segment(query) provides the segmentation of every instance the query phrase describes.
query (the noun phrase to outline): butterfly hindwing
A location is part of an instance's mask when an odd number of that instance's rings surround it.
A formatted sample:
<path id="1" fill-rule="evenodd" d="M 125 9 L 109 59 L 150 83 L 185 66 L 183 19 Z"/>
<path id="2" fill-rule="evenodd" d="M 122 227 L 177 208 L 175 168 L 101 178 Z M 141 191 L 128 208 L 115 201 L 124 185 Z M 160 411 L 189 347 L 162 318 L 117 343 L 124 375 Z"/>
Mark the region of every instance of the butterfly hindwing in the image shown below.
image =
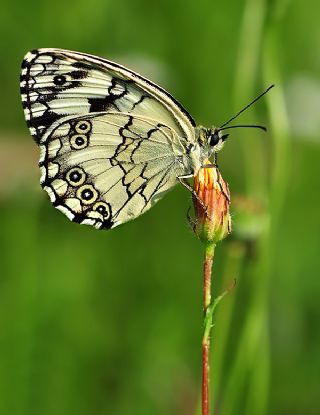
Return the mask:
<path id="1" fill-rule="evenodd" d="M 168 127 L 131 114 L 113 113 L 94 113 L 83 116 L 72 116 L 62 121 L 56 121 L 42 138 L 39 143 L 41 151 L 40 166 L 42 174 L 40 183 L 48 193 L 53 204 L 73 221 L 92 225 L 98 228 L 111 228 L 138 216 L 147 210 L 167 191 L 176 183 L 176 176 L 183 173 L 183 166 L 177 162 L 175 152 L 179 145 L 175 132 Z"/>

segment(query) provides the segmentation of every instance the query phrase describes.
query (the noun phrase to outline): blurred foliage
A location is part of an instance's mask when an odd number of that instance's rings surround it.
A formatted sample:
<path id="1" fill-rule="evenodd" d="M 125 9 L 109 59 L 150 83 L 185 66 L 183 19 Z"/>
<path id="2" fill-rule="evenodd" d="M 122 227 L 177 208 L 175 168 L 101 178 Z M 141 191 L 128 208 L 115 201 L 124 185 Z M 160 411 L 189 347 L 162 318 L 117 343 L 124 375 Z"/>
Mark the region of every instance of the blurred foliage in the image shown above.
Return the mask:
<path id="1" fill-rule="evenodd" d="M 191 415 L 196 412 L 200 381 L 200 351 L 202 311 L 202 247 L 186 225 L 186 212 L 191 202 L 190 195 L 179 186 L 145 216 L 110 232 L 101 232 L 71 223 L 51 205 L 38 184 L 37 151 L 24 123 L 19 94 L 20 63 L 27 50 L 40 47 L 59 47 L 87 52 L 115 60 L 136 70 L 168 89 L 202 125 L 221 124 L 269 84 L 276 82 L 276 89 L 242 116 L 241 122 L 262 123 L 270 128 L 267 135 L 251 130 L 235 130 L 219 158 L 220 171 L 229 183 L 233 200 L 233 235 L 218 247 L 214 275 L 214 289 L 217 294 L 236 277 L 239 284 L 218 308 L 213 335 L 212 382 L 217 415 L 314 414 L 319 411 L 320 356 L 319 352 L 320 286 L 318 258 L 320 239 L 318 180 L 319 146 L 320 52 L 319 4 L 317 0 L 296 1 L 282 0 L 200 1 L 192 2 L 163 0 L 158 2 L 93 0 L 43 2 L 18 0 L 1 4 L 0 42 L 2 51 L 0 117 L 0 209 L 1 213 L 0 342 L 0 413 L 8 415 L 179 414 Z"/>

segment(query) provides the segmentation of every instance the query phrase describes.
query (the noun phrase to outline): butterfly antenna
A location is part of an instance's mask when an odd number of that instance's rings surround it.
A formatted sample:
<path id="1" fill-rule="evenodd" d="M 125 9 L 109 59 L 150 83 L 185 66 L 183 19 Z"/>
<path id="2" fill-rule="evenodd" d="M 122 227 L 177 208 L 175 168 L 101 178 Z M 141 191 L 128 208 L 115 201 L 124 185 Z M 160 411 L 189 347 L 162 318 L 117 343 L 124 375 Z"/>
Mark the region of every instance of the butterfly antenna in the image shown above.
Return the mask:
<path id="1" fill-rule="evenodd" d="M 222 129 L 232 121 L 235 119 L 242 113 L 246 110 L 263 96 L 271 89 L 274 87 L 274 84 L 273 84 L 270 86 L 263 92 L 247 105 L 237 113 L 220 127 L 219 129 Z M 260 128 L 264 129 L 264 127 L 258 126 L 250 126 L 253 127 Z M 232 127 L 227 127 L 230 128 Z"/>
<path id="2" fill-rule="evenodd" d="M 258 128 L 264 130 L 262 131 L 267 131 L 267 128 L 263 126 L 259 125 L 233 125 L 235 126 L 231 126 L 219 128 L 220 131 L 223 130 L 235 128 L 244 128 L 242 127 L 249 128 L 247 127 L 252 128 Z"/>

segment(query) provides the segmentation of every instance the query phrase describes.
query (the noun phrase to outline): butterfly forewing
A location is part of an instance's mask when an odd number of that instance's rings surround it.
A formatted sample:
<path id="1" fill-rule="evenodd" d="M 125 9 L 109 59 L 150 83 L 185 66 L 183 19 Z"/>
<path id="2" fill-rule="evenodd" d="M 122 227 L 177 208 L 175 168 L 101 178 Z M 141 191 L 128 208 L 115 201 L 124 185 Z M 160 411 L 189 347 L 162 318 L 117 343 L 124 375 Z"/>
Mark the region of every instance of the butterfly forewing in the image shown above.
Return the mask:
<path id="1" fill-rule="evenodd" d="M 22 65 L 21 86 L 22 97 L 25 113 L 32 135 L 39 140 L 45 129 L 62 116 L 73 114 L 83 114 L 91 112 L 114 111 L 131 113 L 144 116 L 162 123 L 176 130 L 180 136 L 193 138 L 194 132 L 194 122 L 184 109 L 164 90 L 137 74 L 109 61 L 89 55 L 56 49 L 39 49 L 26 55 Z"/>

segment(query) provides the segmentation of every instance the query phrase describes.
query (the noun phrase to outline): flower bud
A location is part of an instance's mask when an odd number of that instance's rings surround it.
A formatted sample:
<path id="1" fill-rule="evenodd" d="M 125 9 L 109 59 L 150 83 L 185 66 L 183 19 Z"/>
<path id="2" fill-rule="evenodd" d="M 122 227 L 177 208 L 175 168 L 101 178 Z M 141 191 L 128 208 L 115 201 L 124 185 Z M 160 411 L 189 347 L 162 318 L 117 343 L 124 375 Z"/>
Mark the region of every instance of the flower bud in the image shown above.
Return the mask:
<path id="1" fill-rule="evenodd" d="M 195 193 L 193 197 L 196 219 L 194 226 L 194 232 L 202 241 L 207 242 L 216 243 L 226 237 L 231 231 L 231 219 L 229 211 L 230 199 L 230 194 L 228 184 L 222 178 L 217 166 L 212 167 L 201 168 L 194 179 L 194 187 Z M 212 163 L 208 159 L 208 164 Z"/>

